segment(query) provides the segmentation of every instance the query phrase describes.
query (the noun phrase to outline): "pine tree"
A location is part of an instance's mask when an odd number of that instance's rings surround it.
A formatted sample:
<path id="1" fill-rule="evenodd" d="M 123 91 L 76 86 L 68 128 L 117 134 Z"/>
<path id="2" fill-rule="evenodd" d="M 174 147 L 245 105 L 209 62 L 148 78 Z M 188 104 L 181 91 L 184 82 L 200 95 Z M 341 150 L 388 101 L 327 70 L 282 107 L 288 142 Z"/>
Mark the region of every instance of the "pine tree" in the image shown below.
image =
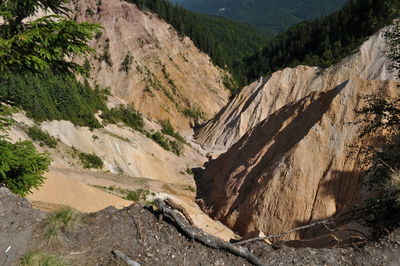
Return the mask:
<path id="1" fill-rule="evenodd" d="M 39 72 L 48 69 L 62 73 L 79 72 L 84 72 L 84 68 L 73 62 L 64 59 L 76 55 L 80 55 L 93 51 L 86 43 L 94 37 L 95 33 L 100 29 L 99 25 L 87 23 L 78 23 L 64 16 L 70 11 L 64 6 L 70 1 L 68 0 L 0 0 L 0 17 L 5 21 L 0 26 L 0 71 L 10 70 L 21 71 L 28 71 Z M 41 17 L 37 19 L 26 21 L 26 19 L 32 17 L 41 9 L 51 11 L 55 14 Z"/>

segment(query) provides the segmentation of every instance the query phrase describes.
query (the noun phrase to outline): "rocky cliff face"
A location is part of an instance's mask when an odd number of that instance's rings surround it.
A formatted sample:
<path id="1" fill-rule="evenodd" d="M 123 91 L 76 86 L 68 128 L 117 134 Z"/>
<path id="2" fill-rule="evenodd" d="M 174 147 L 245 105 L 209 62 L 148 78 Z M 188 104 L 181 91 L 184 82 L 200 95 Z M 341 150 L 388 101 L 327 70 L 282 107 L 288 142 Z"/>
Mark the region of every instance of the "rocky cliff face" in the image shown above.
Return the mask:
<path id="1" fill-rule="evenodd" d="M 358 77 L 371 80 L 386 80 L 395 78 L 395 73 L 389 68 L 390 64 L 385 55 L 386 47 L 384 35 L 384 29 L 373 36 L 361 46 L 359 52 L 348 58 L 344 59 L 341 63 L 326 70 L 322 70 L 315 67 L 300 66 L 293 69 L 289 68 L 273 73 L 270 78 L 262 78 L 258 81 L 244 88 L 238 96 L 232 101 L 212 120 L 207 123 L 196 135 L 197 141 L 204 147 L 217 153 L 224 151 L 237 141 L 248 131 L 277 110 L 290 102 L 299 100 L 313 91 L 325 91 L 341 84 L 352 77 Z"/>
<path id="2" fill-rule="evenodd" d="M 366 141 L 359 138 L 359 124 L 354 123 L 357 119 L 356 111 L 364 105 L 363 96 L 380 91 L 388 97 L 398 95 L 399 82 L 386 80 L 395 76 L 388 69 L 389 63 L 382 54 L 385 48 L 382 32 L 374 36 L 363 45 L 360 52 L 325 71 L 303 66 L 292 69 L 286 69 L 273 74 L 269 80 L 262 80 L 248 87 L 198 135 L 205 145 L 227 147 L 237 139 L 239 140 L 217 159 L 209 163 L 198 184 L 198 196 L 203 204 L 204 210 L 241 234 L 260 229 L 267 234 L 279 233 L 306 224 L 333 216 L 346 210 L 357 202 L 364 172 L 363 155 L 358 147 Z M 297 234 L 291 234 L 287 238 L 294 239 L 304 237 Z"/>
<path id="3" fill-rule="evenodd" d="M 102 25 L 104 29 L 91 44 L 97 51 L 97 55 L 92 55 L 88 59 L 92 68 L 91 75 L 91 83 L 96 83 L 104 87 L 110 87 L 113 95 L 117 97 L 124 103 L 133 103 L 138 110 L 155 119 L 170 119 L 172 124 L 179 129 L 187 129 L 193 120 L 211 119 L 227 102 L 229 93 L 222 83 L 223 78 L 226 73 L 215 67 L 208 56 L 197 49 L 189 38 L 180 36 L 169 24 L 158 18 L 156 14 L 141 11 L 133 4 L 118 0 L 88 1 L 74 1 L 73 6 L 78 20 L 98 23 Z"/>

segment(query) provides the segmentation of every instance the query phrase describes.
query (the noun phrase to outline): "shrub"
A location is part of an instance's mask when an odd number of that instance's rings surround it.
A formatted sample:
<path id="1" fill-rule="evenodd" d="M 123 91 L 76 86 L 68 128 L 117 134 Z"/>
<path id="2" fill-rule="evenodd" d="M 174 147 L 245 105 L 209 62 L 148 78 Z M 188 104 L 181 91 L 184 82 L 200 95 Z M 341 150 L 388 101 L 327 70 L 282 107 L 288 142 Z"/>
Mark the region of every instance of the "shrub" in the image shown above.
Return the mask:
<path id="1" fill-rule="evenodd" d="M 107 38 L 105 47 L 103 52 L 104 53 L 100 55 L 99 59 L 100 61 L 104 61 L 105 63 L 111 67 L 113 66 L 113 61 L 112 63 L 111 56 L 109 50 L 110 50 L 109 39 L 108 40 Z"/>
<path id="2" fill-rule="evenodd" d="M 170 150 L 170 146 L 167 139 L 161 134 L 163 133 L 157 132 L 151 135 L 151 139 L 153 140 L 166 150 L 168 151 Z"/>
<path id="3" fill-rule="evenodd" d="M 131 66 L 133 62 L 133 58 L 130 53 L 131 52 L 128 52 L 123 61 L 121 64 L 119 71 L 123 71 L 127 73 L 131 70 Z"/>
<path id="4" fill-rule="evenodd" d="M 186 142 L 185 138 L 181 136 L 178 132 L 175 132 L 175 131 L 169 120 L 163 120 L 165 121 L 160 121 L 160 126 L 161 124 L 162 128 L 161 132 L 164 134 L 169 135 L 173 137 L 179 141 L 183 143 L 187 143 Z"/>
<path id="5" fill-rule="evenodd" d="M 38 127 L 36 126 L 32 126 L 34 127 L 30 127 L 27 129 L 27 133 L 30 138 L 35 141 L 38 141 L 40 145 L 41 146 L 45 145 L 51 148 L 55 148 L 56 147 L 58 143 L 57 140 L 48 133 L 43 131 Z"/>
<path id="6" fill-rule="evenodd" d="M 169 141 L 171 151 L 174 153 L 178 156 L 182 155 L 183 149 L 183 144 L 181 142 L 173 141 Z"/>
<path id="7" fill-rule="evenodd" d="M 101 169 L 104 165 L 104 164 L 101 158 L 94 154 L 90 154 L 82 152 L 79 152 L 78 154 L 79 158 L 81 161 L 84 168 L 92 168 Z"/>
<path id="8" fill-rule="evenodd" d="M 129 200 L 136 202 L 142 201 L 146 201 L 147 196 L 151 193 L 150 192 L 148 189 L 139 189 L 137 190 L 129 190 L 125 191 L 126 195 L 126 199 Z"/>
<path id="9" fill-rule="evenodd" d="M 3 184 L 13 192 L 23 197 L 30 193 L 33 188 L 37 188 L 44 183 L 43 173 L 47 172 L 51 161 L 47 153 L 38 153 L 32 143 L 28 141 L 18 142 L 14 144 L 8 142 L 4 140 L 0 139 L 0 184 Z"/>
<path id="10" fill-rule="evenodd" d="M 157 132 L 151 135 L 151 139 L 153 140 L 166 150 L 168 151 L 172 151 L 174 153 L 179 156 L 182 154 L 183 149 L 183 145 L 181 142 L 173 141 L 168 140 L 161 132 Z"/>
<path id="11" fill-rule="evenodd" d="M 184 115 L 195 120 L 204 119 L 205 117 L 204 113 L 200 109 L 195 107 L 196 108 L 185 108 L 183 112 Z"/>
<path id="12" fill-rule="evenodd" d="M 122 122 L 133 129 L 139 131 L 139 132 L 143 132 L 144 122 L 141 114 L 137 111 L 136 111 L 132 105 L 128 105 L 127 107 L 121 105 L 119 106 L 105 111 L 101 116 L 101 117 L 105 122 L 113 124 L 113 123 Z"/>

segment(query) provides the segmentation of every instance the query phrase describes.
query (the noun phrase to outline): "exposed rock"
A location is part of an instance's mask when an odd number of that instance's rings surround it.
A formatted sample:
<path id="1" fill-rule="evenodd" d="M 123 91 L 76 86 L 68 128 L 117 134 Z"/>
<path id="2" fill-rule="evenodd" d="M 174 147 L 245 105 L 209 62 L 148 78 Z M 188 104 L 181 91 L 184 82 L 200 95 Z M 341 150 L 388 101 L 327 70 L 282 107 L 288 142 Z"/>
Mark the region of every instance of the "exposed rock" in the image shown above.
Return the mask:
<path id="1" fill-rule="evenodd" d="M 7 189 L 3 187 L 0 187 L 0 265 L 16 265 L 17 259 L 23 255 L 28 249 L 29 245 L 29 241 L 32 237 L 34 229 L 44 217 L 43 213 L 37 210 L 32 209 L 31 204 L 25 199 L 23 199 L 12 193 Z"/>
<path id="2" fill-rule="evenodd" d="M 246 134 L 224 154 L 209 163 L 197 186 L 199 191 L 198 195 L 204 202 L 203 209 L 213 217 L 217 218 L 234 230 L 241 234 L 259 229 L 267 234 L 276 234 L 306 224 L 333 216 L 346 210 L 358 200 L 363 172 L 363 156 L 357 147 L 360 142 L 358 135 L 359 125 L 352 123 L 356 121 L 356 111 L 363 106 L 362 97 L 375 91 L 382 91 L 385 96 L 398 95 L 399 82 L 391 81 L 376 81 L 352 78 L 338 86 L 319 92 L 315 91 L 297 101 L 291 102 L 270 115 Z M 295 239 L 301 237 L 298 233 L 293 233 L 286 238 Z"/>
<path id="3" fill-rule="evenodd" d="M 207 123 L 196 135 L 197 141 L 204 147 L 214 152 L 221 153 L 225 151 L 233 144 L 241 138 L 245 133 L 278 109 L 293 101 L 297 101 L 306 96 L 313 91 L 324 91 L 329 90 L 353 77 L 358 77 L 370 80 L 384 80 L 395 79 L 395 72 L 389 68 L 390 63 L 385 56 L 386 44 L 384 34 L 386 30 L 384 29 L 373 36 L 362 45 L 359 52 L 345 59 L 339 64 L 325 70 L 314 67 L 300 66 L 293 69 L 289 68 L 273 73 L 270 78 L 262 78 L 258 81 L 244 88 L 239 95 L 232 100 L 215 118 Z"/>
<path id="4" fill-rule="evenodd" d="M 135 4 L 118 0 L 90 1 L 74 1 L 73 6 L 79 21 L 88 21 L 101 24 L 104 28 L 101 35 L 96 40 L 91 42 L 91 46 L 96 49 L 98 55 L 92 55 L 88 58 L 92 68 L 91 75 L 91 82 L 96 83 L 104 87 L 110 87 L 113 95 L 119 98 L 122 103 L 133 103 L 138 110 L 155 119 L 169 119 L 175 128 L 182 129 L 188 129 L 192 119 L 184 115 L 185 109 L 198 110 L 204 113 L 206 119 L 212 118 L 228 101 L 229 93 L 222 81 L 226 73 L 213 65 L 209 57 L 197 49 L 189 38 L 180 36 L 172 27 L 153 13 L 140 11 Z M 123 61 L 127 57 L 131 56 L 131 62 L 127 71 L 121 68 Z M 83 63 L 83 59 L 78 60 Z"/>

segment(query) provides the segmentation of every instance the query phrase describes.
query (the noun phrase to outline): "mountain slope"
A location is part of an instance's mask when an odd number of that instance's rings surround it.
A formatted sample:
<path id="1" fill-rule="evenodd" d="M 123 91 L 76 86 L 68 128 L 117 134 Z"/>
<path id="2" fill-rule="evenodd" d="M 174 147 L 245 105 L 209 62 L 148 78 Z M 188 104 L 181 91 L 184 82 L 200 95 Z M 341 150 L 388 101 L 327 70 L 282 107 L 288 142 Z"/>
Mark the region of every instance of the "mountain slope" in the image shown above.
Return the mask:
<path id="1" fill-rule="evenodd" d="M 342 7 L 346 0 L 313 0 L 309 1 L 301 0 L 250 0 L 236 0 L 232 1 L 228 0 L 184 0 L 178 2 L 184 7 L 197 12 L 213 15 L 222 16 L 234 20 L 248 23 L 257 27 L 266 34 L 271 36 L 286 29 L 290 26 L 300 22 L 300 21 L 313 19 L 333 12 Z"/>
<path id="2" fill-rule="evenodd" d="M 89 1 L 74 1 L 73 6 L 78 20 L 98 23 L 103 26 L 103 30 L 90 45 L 98 52 L 90 56 L 86 62 L 82 59 L 77 59 L 86 65 L 91 66 L 90 83 L 111 88 L 111 93 L 123 103 L 133 103 L 136 109 L 154 119 L 161 120 L 169 119 L 174 127 L 178 129 L 188 129 L 192 122 L 210 118 L 226 104 L 229 94 L 223 83 L 228 74 L 214 66 L 208 56 L 197 49 L 189 38 L 180 36 L 171 26 L 152 13 L 140 11 L 136 5 L 117 0 L 99 1 L 93 0 Z"/>
<path id="3" fill-rule="evenodd" d="M 290 102 L 299 100 L 313 91 L 320 91 L 327 88 L 339 85 L 352 77 L 360 77 L 366 79 L 378 79 L 382 80 L 395 79 L 395 73 L 390 67 L 390 63 L 385 55 L 387 47 L 385 37 L 386 30 L 381 30 L 362 45 L 357 53 L 345 59 L 339 64 L 324 71 L 320 68 L 314 67 L 300 66 L 293 69 L 289 68 L 275 72 L 268 78 L 262 78 L 243 89 L 215 118 L 210 121 L 196 133 L 197 140 L 204 148 L 223 151 L 227 149 L 244 135 L 248 131 L 277 110 Z"/>
<path id="4" fill-rule="evenodd" d="M 247 88 L 237 98 L 236 105 L 227 108 L 238 112 L 232 112 L 226 127 L 237 125 L 234 131 L 239 133 L 247 131 L 227 152 L 208 164 L 204 173 L 198 180 L 198 196 L 203 205 L 204 210 L 241 234 L 256 230 L 264 231 L 266 235 L 279 233 L 300 226 L 331 217 L 344 212 L 353 206 L 362 197 L 359 193 L 366 167 L 361 149 L 371 139 L 360 139 L 359 134 L 361 124 L 356 124 L 358 110 L 366 104 L 363 100 L 365 96 L 378 91 L 388 98 L 398 96 L 399 82 L 387 80 L 395 78 L 396 74 L 387 70 L 391 62 L 381 54 L 385 49 L 384 31 L 381 31 L 364 44 L 360 52 L 325 71 L 308 67 L 298 67 L 277 72 L 266 82 Z M 312 237 L 316 232 L 306 232 L 289 234 L 288 239 L 294 239 Z M 218 131 L 213 139 L 218 141 L 219 136 L 223 135 L 221 144 L 226 144 L 233 139 Z M 263 111 L 265 119 L 257 123 L 256 119 L 260 118 Z M 256 99 L 253 107 L 251 99 Z M 257 118 L 251 120 L 253 113 Z"/>
<path id="5" fill-rule="evenodd" d="M 354 0 L 348 2 L 342 9 L 330 15 L 308 22 L 299 23 L 266 44 L 264 48 L 255 54 L 243 60 L 241 64 L 236 64 L 233 72 L 236 78 L 241 81 L 248 81 L 242 84 L 250 83 L 261 76 L 269 75 L 278 70 L 288 67 L 294 67 L 299 65 L 318 66 L 325 68 L 337 63 L 357 50 L 360 45 L 370 36 L 385 26 L 389 25 L 397 15 L 398 10 L 400 10 L 400 2 L 396 0 Z"/>

